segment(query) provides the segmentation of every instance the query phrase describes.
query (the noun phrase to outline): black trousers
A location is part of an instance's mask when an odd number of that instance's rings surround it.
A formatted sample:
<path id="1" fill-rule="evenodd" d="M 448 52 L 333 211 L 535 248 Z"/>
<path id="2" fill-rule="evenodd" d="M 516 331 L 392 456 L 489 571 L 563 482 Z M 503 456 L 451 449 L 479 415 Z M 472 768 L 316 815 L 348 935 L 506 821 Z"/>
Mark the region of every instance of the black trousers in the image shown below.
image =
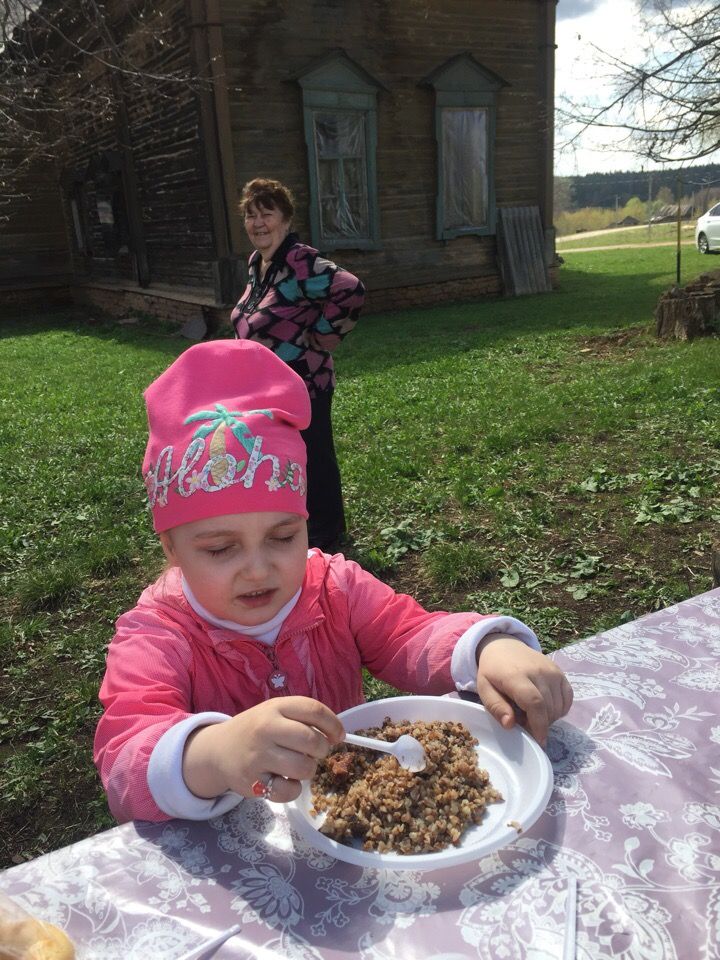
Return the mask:
<path id="1" fill-rule="evenodd" d="M 309 545 L 325 550 L 337 549 L 339 540 L 346 529 L 339 468 L 334 447 L 331 418 L 333 391 L 324 391 L 311 400 L 311 422 L 309 428 L 301 432 L 307 448 L 307 497 Z"/>

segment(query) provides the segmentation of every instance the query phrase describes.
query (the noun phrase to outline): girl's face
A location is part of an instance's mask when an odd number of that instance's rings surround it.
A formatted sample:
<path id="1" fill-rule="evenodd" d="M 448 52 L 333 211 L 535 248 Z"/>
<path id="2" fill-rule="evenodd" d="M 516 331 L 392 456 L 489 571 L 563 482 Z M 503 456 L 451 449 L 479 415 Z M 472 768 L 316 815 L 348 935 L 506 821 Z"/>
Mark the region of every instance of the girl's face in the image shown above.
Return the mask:
<path id="1" fill-rule="evenodd" d="M 187 523 L 160 534 L 163 549 L 170 564 L 179 566 L 195 597 L 202 606 L 217 618 L 252 627 L 270 620 L 294 595 L 302 584 L 306 568 L 308 544 L 306 522 L 302 516 L 274 511 L 219 516 Z"/>

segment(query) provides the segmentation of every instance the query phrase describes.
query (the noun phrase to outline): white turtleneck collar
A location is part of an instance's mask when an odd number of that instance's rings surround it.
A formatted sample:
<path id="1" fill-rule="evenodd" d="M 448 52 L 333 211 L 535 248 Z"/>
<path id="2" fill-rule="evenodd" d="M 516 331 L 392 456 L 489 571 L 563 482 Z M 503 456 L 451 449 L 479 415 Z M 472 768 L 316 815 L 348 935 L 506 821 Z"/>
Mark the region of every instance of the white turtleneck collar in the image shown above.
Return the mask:
<path id="1" fill-rule="evenodd" d="M 274 644 L 283 623 L 295 606 L 301 594 L 301 587 L 296 593 L 276 614 L 272 619 L 262 624 L 247 626 L 228 620 L 224 620 L 216 617 L 202 606 L 194 595 L 183 575 L 182 580 L 182 590 L 189 604 L 196 613 L 212 625 L 251 637 L 267 645 Z"/>

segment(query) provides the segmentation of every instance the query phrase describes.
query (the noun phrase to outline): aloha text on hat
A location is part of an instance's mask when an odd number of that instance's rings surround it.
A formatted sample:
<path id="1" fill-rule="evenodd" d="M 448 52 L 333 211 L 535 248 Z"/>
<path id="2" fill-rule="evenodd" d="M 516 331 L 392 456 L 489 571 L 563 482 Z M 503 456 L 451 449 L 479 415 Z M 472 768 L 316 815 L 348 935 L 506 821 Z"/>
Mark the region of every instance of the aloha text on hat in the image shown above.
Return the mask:
<path id="1" fill-rule="evenodd" d="M 150 432 L 142 471 L 157 533 L 191 521 L 225 514 L 268 511 L 298 513 L 306 517 L 306 450 L 300 432 L 310 424 L 310 402 L 304 381 L 263 345 L 246 340 L 202 342 L 189 348 L 144 391 Z"/>

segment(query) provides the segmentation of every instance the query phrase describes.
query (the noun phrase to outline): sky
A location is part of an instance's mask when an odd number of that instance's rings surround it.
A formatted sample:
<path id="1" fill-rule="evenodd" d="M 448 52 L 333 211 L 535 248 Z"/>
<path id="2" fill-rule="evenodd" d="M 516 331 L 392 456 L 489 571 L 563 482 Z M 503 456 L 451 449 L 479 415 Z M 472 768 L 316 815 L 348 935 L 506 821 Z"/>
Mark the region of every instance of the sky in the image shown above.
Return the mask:
<path id="1" fill-rule="evenodd" d="M 642 37 L 638 29 L 636 2 L 632 0 L 559 0 L 556 10 L 556 98 L 567 94 L 579 99 L 602 96 L 604 91 L 610 92 L 592 45 L 610 54 L 637 63 Z M 556 135 L 555 173 L 562 176 L 580 175 L 602 171 L 649 169 L 650 164 L 630 153 L 615 148 L 622 134 L 617 131 L 599 129 L 585 133 L 573 149 L 561 149 L 562 132 L 558 129 Z M 675 7 L 684 6 L 683 0 L 674 0 Z"/>

